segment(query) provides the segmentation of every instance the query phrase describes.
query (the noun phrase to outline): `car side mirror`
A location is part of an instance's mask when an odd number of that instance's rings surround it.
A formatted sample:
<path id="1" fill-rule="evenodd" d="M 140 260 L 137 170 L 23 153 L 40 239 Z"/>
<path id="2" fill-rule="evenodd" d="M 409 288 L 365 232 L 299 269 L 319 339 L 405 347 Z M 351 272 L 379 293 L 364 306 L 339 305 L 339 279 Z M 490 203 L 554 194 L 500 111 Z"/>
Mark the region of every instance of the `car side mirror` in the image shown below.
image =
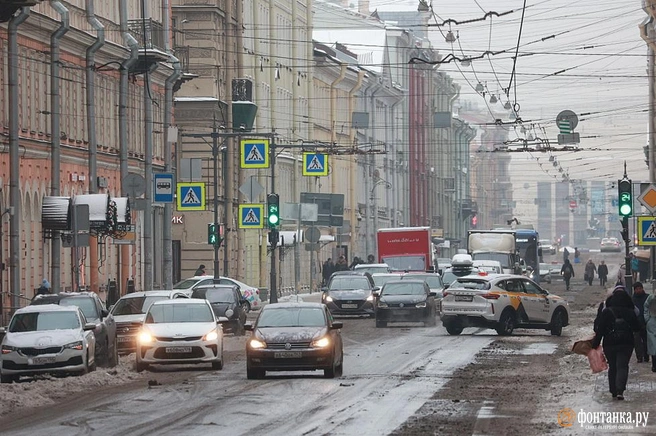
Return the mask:
<path id="1" fill-rule="evenodd" d="M 375 286 L 372 291 L 375 292 L 380 291 L 380 287 L 379 286 Z"/>
<path id="2" fill-rule="evenodd" d="M 94 323 L 86 323 L 83 328 L 84 331 L 90 331 L 95 330 L 96 326 Z"/>
<path id="3" fill-rule="evenodd" d="M 339 321 L 334 321 L 332 324 L 331 329 L 339 329 L 343 328 L 343 322 Z"/>
<path id="4" fill-rule="evenodd" d="M 113 308 L 115 305 L 114 306 L 113 304 L 109 307 L 108 312 L 111 312 Z"/>
<path id="5" fill-rule="evenodd" d="M 437 293 L 433 291 L 432 291 L 427 294 L 431 297 L 436 297 L 437 295 Z"/>
<path id="6" fill-rule="evenodd" d="M 375 289 L 372 291 L 372 295 L 376 298 L 380 298 L 380 289 Z"/>
<path id="7" fill-rule="evenodd" d="M 328 287 L 322 287 L 321 290 L 322 292 L 326 292 L 328 291 Z"/>
<path id="8" fill-rule="evenodd" d="M 101 318 L 105 318 L 105 317 L 109 316 L 109 311 L 105 309 L 102 309 L 101 312 Z"/>
<path id="9" fill-rule="evenodd" d="M 6 334 L 7 329 L 5 328 L 7 327 L 0 327 L 0 334 Z"/>
<path id="10" fill-rule="evenodd" d="M 253 324 L 249 323 L 245 323 L 247 324 L 244 324 L 244 330 L 249 331 L 253 331 Z"/>

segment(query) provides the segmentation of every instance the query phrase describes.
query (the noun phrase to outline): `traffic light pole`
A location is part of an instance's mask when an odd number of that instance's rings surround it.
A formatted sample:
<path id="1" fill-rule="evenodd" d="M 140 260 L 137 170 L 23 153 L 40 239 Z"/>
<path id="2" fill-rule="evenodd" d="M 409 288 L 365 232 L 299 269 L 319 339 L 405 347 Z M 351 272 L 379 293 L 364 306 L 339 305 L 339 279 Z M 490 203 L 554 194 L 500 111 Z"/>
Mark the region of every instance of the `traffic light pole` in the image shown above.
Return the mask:
<path id="1" fill-rule="evenodd" d="M 213 192 L 213 222 L 215 225 L 215 232 L 219 234 L 219 221 L 218 206 L 219 202 L 218 189 L 218 158 L 219 152 L 218 131 L 215 123 L 214 122 L 212 138 L 213 176 L 213 183 L 214 187 Z M 219 258 L 220 238 L 218 243 L 213 244 L 213 263 L 214 279 L 220 279 L 219 262 Z"/>
<path id="2" fill-rule="evenodd" d="M 625 242 L 625 287 L 627 292 L 631 295 L 633 294 L 632 289 L 632 272 L 630 252 L 629 220 L 630 219 L 626 216 L 622 218 L 622 235 Z"/>

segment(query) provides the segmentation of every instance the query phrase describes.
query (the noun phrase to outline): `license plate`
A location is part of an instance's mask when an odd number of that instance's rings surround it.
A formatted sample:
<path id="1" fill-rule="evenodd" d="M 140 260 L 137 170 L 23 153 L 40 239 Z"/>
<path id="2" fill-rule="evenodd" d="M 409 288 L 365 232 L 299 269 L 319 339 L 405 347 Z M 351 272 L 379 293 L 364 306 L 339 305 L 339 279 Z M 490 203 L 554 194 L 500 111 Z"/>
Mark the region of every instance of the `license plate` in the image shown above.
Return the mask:
<path id="1" fill-rule="evenodd" d="M 456 295 L 455 297 L 455 301 L 460 302 L 469 302 L 473 301 L 473 296 L 469 295 Z"/>
<path id="2" fill-rule="evenodd" d="M 358 307 L 358 305 L 356 304 L 342 304 L 342 306 L 341 307 L 345 309 L 357 309 Z"/>
<path id="3" fill-rule="evenodd" d="M 127 336 L 119 336 L 118 338 L 117 336 L 117 341 L 122 343 L 123 342 L 128 342 L 132 341 L 133 337 Z"/>
<path id="4" fill-rule="evenodd" d="M 48 356 L 44 357 L 35 357 L 30 360 L 32 361 L 28 361 L 28 363 L 34 365 L 38 365 L 51 364 L 56 362 L 56 357 L 52 356 Z"/>
<path id="5" fill-rule="evenodd" d="M 275 352 L 274 354 L 274 358 L 279 359 L 302 358 L 302 352 Z"/>
<path id="6" fill-rule="evenodd" d="M 192 351 L 192 347 L 166 347 L 165 349 L 166 353 L 170 354 L 177 353 L 189 353 Z"/>

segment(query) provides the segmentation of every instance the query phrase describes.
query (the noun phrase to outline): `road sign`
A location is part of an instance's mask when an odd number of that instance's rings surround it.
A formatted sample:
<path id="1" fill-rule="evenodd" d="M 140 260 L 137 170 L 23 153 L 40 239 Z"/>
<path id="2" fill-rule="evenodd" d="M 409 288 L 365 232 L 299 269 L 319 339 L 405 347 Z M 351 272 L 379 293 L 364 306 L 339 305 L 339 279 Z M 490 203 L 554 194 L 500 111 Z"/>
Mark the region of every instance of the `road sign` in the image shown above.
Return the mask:
<path id="1" fill-rule="evenodd" d="M 240 216 L 239 228 L 249 228 L 262 229 L 264 226 L 264 222 L 263 218 L 264 214 L 264 204 L 240 204 L 239 207 L 239 218 Z"/>
<path id="2" fill-rule="evenodd" d="M 241 168 L 251 169 L 264 168 L 269 168 L 269 139 L 242 139 L 240 143 L 241 157 Z"/>
<path id="3" fill-rule="evenodd" d="M 571 125 L 569 120 L 560 120 L 556 122 L 560 131 L 560 134 L 571 134 L 572 130 Z"/>
<path id="4" fill-rule="evenodd" d="M 128 173 L 122 180 L 122 185 L 123 189 L 130 198 L 135 198 L 144 195 L 146 188 L 146 183 L 144 177 L 139 174 L 133 173 Z"/>
<path id="5" fill-rule="evenodd" d="M 303 176 L 327 176 L 329 168 L 328 163 L 328 154 L 308 153 L 303 153 Z"/>
<path id="6" fill-rule="evenodd" d="M 569 206 L 572 210 L 573 209 L 577 208 L 577 204 L 576 200 L 570 200 Z"/>
<path id="7" fill-rule="evenodd" d="M 313 227 L 308 227 L 305 231 L 304 236 L 305 234 L 305 240 L 311 243 L 318 243 L 321 237 L 321 232 L 319 228 L 317 227 L 311 226 Z"/>
<path id="8" fill-rule="evenodd" d="M 248 200 L 252 202 L 257 201 L 258 198 L 264 190 L 264 188 L 257 180 L 254 176 L 251 176 L 246 182 L 239 187 L 239 191 L 247 197 L 248 197 Z"/>
<path id="9" fill-rule="evenodd" d="M 191 183 L 177 183 L 177 209 L 180 211 L 184 211 L 205 210 L 206 206 L 205 201 L 205 183 L 201 182 L 195 182 Z"/>
<path id="10" fill-rule="evenodd" d="M 154 202 L 159 203 L 173 203 L 174 199 L 174 188 L 173 173 L 159 173 L 154 175 Z"/>
<path id="11" fill-rule="evenodd" d="M 570 110 L 564 110 L 559 113 L 556 118 L 556 122 L 560 125 L 559 121 L 568 121 L 569 123 L 569 127 L 572 131 L 577 127 L 578 123 L 578 119 L 577 114 Z"/>
<path id="12" fill-rule="evenodd" d="M 656 186 L 652 184 L 647 187 L 641 194 L 638 198 L 638 201 L 649 210 L 650 213 L 654 214 L 656 211 Z"/>
<path id="13" fill-rule="evenodd" d="M 649 245 L 656 245 L 656 228 L 655 217 L 645 216 L 638 216 L 638 224 L 637 228 L 638 238 L 638 245 L 642 246 Z"/>

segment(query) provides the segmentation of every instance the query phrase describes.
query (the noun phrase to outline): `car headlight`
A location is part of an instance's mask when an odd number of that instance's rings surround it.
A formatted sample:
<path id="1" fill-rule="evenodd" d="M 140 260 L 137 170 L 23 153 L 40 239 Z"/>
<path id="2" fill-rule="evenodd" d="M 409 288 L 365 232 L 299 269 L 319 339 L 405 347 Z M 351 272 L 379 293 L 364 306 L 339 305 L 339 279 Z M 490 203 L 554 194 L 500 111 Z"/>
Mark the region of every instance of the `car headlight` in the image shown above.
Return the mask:
<path id="1" fill-rule="evenodd" d="M 207 341 L 213 341 L 217 339 L 218 337 L 218 330 L 215 328 L 206 334 L 202 339 L 202 340 Z"/>
<path id="2" fill-rule="evenodd" d="M 14 351 L 18 351 L 18 348 L 16 347 L 11 346 L 7 345 L 3 345 L 1 351 L 2 354 L 8 354 Z"/>
<path id="3" fill-rule="evenodd" d="M 382 301 L 379 301 L 378 303 L 378 307 L 380 307 L 384 308 L 388 307 L 387 303 Z"/>
<path id="4" fill-rule="evenodd" d="M 144 344 L 148 344 L 153 342 L 154 340 L 153 336 L 148 331 L 144 330 L 143 330 L 138 334 L 138 339 L 139 343 Z"/>
<path id="5" fill-rule="evenodd" d="M 425 308 L 427 304 L 425 303 L 427 302 L 419 302 L 421 303 L 417 303 L 416 306 L 418 308 Z"/>
<path id="6" fill-rule="evenodd" d="M 77 341 L 75 342 L 74 342 L 64 345 L 63 349 L 72 349 L 80 351 L 83 349 L 83 342 L 81 341 Z"/>
<path id="7" fill-rule="evenodd" d="M 233 316 L 234 312 L 232 309 L 228 309 L 227 311 L 226 309 L 225 316 L 229 318 Z"/>
<path id="8" fill-rule="evenodd" d="M 253 349 L 261 349 L 266 348 L 266 343 L 257 339 L 253 338 L 252 337 L 248 343 L 248 346 Z"/>
<path id="9" fill-rule="evenodd" d="M 311 346 L 314 348 L 325 348 L 330 345 L 331 341 L 328 337 L 323 337 L 319 339 L 312 342 Z"/>
<path id="10" fill-rule="evenodd" d="M 333 300 L 333 299 L 330 295 L 326 295 L 325 297 L 325 301 L 330 302 L 334 301 Z"/>
<path id="11" fill-rule="evenodd" d="M 373 295 L 369 295 L 366 299 L 366 301 L 372 302 L 375 299 Z"/>

